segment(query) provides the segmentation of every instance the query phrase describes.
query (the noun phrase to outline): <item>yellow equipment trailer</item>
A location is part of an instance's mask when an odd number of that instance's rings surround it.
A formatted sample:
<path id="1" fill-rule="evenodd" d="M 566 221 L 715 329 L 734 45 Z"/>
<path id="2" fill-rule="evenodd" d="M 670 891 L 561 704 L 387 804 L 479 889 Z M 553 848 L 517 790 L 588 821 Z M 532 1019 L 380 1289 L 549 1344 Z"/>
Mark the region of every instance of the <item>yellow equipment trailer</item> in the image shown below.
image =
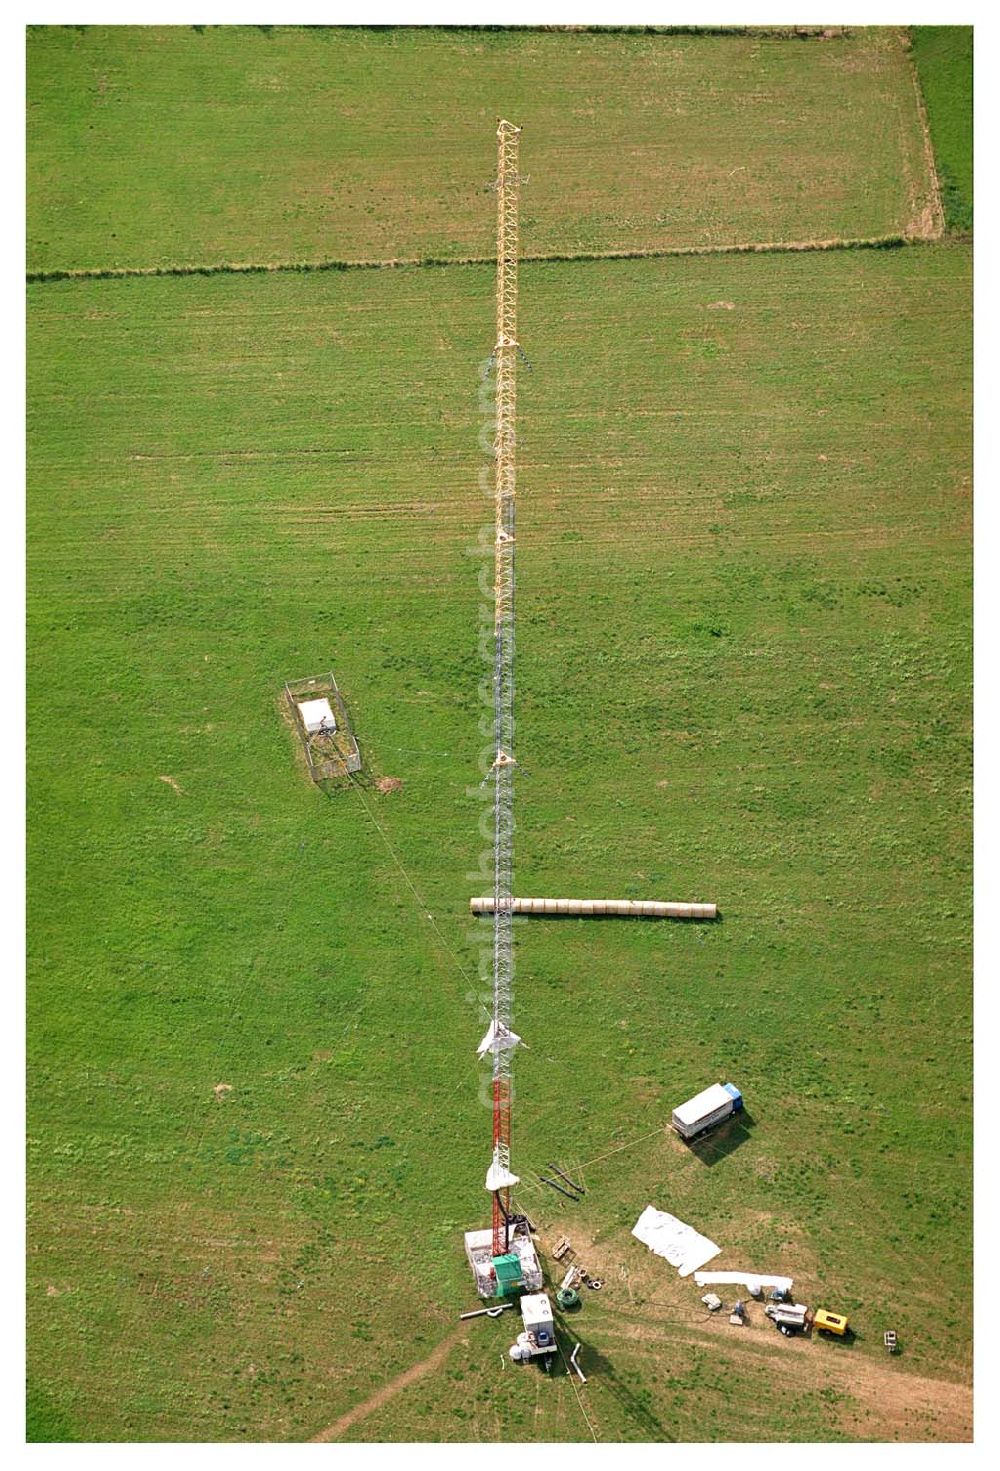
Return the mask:
<path id="1" fill-rule="evenodd" d="M 816 1308 L 813 1320 L 813 1329 L 840 1337 L 845 1336 L 848 1330 L 848 1321 L 846 1316 L 830 1312 L 824 1309 Z"/>

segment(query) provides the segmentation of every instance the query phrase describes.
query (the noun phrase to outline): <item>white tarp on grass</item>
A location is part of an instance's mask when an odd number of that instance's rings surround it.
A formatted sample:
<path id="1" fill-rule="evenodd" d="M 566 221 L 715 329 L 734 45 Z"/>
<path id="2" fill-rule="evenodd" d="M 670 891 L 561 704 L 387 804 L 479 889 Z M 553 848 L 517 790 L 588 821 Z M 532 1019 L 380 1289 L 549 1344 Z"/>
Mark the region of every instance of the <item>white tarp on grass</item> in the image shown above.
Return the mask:
<path id="1" fill-rule="evenodd" d="M 698 1286 L 706 1286 L 720 1284 L 743 1284 L 751 1294 L 760 1292 L 767 1288 L 775 1288 L 790 1292 L 793 1282 L 793 1278 L 782 1276 L 750 1273 L 738 1271 L 722 1272 L 709 1272 L 695 1271 L 695 1281 Z"/>
<path id="2" fill-rule="evenodd" d="M 674 1216 L 648 1205 L 633 1228 L 632 1234 L 652 1251 L 679 1269 L 679 1276 L 686 1277 L 720 1253 L 720 1247 Z"/>

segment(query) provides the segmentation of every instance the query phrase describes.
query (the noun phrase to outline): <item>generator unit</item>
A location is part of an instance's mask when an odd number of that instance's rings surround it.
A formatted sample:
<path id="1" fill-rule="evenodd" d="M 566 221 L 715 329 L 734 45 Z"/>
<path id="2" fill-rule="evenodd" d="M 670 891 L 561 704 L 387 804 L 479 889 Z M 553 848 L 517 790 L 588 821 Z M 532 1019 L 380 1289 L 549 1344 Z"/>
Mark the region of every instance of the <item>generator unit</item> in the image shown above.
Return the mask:
<path id="1" fill-rule="evenodd" d="M 520 1307 L 524 1329 L 510 1349 L 509 1356 L 513 1362 L 526 1362 L 530 1359 L 552 1355 L 557 1351 L 552 1306 L 547 1294 L 543 1293 L 527 1294 L 521 1297 Z"/>

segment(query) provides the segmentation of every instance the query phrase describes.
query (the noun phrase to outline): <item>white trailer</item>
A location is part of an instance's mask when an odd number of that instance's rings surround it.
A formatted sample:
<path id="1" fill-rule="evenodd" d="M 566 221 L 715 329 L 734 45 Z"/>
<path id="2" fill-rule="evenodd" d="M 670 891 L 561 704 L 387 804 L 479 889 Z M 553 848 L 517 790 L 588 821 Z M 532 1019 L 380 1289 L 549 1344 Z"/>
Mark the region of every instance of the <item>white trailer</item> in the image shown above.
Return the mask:
<path id="1" fill-rule="evenodd" d="M 772 1303 L 766 1306 L 764 1310 L 766 1316 L 772 1320 L 780 1332 L 786 1337 L 805 1330 L 808 1322 L 808 1306 L 801 1304 Z"/>
<path id="2" fill-rule="evenodd" d="M 672 1126 L 684 1140 L 690 1140 L 710 1129 L 744 1106 L 740 1090 L 730 1083 L 712 1085 L 674 1110 L 672 1116 Z"/>

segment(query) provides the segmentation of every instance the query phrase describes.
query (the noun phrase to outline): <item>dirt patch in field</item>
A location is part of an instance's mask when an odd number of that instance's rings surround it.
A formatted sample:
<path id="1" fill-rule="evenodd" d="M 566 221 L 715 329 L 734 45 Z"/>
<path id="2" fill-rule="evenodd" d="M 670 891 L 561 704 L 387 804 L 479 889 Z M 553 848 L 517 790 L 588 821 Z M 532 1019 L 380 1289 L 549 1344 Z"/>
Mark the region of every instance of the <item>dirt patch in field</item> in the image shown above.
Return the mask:
<path id="1" fill-rule="evenodd" d="M 942 232 L 939 227 L 933 204 L 928 202 L 921 210 L 915 222 L 911 227 L 911 232 L 914 237 L 925 240 L 936 240 Z"/>
<path id="2" fill-rule="evenodd" d="M 185 793 L 183 789 L 177 781 L 171 775 L 160 775 L 159 779 L 170 786 L 178 795 L 184 795 Z"/>
<path id="3" fill-rule="evenodd" d="M 399 778 L 391 776 L 386 776 L 378 779 L 375 784 L 379 793 L 390 793 L 402 790 L 403 786 L 403 780 Z"/>
<path id="4" fill-rule="evenodd" d="M 707 1315 L 699 1327 L 684 1328 L 673 1316 L 660 1327 L 656 1322 L 627 1322 L 633 1314 L 623 1305 L 622 1324 L 602 1328 L 597 1341 L 607 1338 L 639 1344 L 685 1343 L 699 1345 L 711 1344 L 713 1354 L 731 1360 L 750 1354 L 765 1360 L 768 1374 L 784 1396 L 821 1390 L 846 1397 L 837 1415 L 842 1427 L 854 1440 L 964 1442 L 972 1438 L 972 1391 L 970 1385 L 908 1373 L 898 1360 L 877 1361 L 859 1351 L 800 1337 L 784 1339 L 752 1307 L 749 1325 L 738 1330 L 730 1327 L 727 1314 Z"/>
<path id="5" fill-rule="evenodd" d="M 915 238 L 926 240 L 937 240 L 944 234 L 945 222 L 939 178 L 926 107 L 918 73 L 907 33 L 904 29 L 900 34 L 900 44 L 907 55 L 919 123 L 922 154 L 928 182 L 929 196 L 920 208 L 913 211 L 915 217 L 911 222 L 908 233 Z"/>

